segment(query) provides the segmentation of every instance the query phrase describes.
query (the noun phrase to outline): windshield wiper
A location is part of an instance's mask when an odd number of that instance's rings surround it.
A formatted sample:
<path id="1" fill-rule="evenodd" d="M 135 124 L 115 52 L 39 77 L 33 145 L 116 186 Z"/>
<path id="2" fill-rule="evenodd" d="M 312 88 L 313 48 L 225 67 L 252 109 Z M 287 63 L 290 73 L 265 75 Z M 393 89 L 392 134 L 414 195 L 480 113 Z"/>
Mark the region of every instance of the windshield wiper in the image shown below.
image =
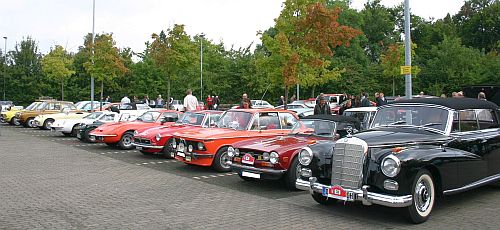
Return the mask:
<path id="1" fill-rule="evenodd" d="M 440 123 L 428 123 L 423 125 L 417 126 L 420 127 L 426 127 L 438 125 L 443 125 Z"/>
<path id="2" fill-rule="evenodd" d="M 397 121 L 392 123 L 391 123 L 386 126 L 395 125 L 406 124 L 406 121 Z"/>

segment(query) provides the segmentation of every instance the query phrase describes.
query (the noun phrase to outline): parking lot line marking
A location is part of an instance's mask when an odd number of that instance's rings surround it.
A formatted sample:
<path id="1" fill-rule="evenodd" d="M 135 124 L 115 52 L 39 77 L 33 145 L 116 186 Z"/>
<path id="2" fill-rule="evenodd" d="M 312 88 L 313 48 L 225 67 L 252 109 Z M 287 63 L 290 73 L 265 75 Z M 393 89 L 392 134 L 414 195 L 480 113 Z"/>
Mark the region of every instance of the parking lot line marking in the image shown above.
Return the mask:
<path id="1" fill-rule="evenodd" d="M 198 177 L 193 177 L 193 179 L 201 180 L 200 179 L 202 178 Z"/>
<path id="2" fill-rule="evenodd" d="M 209 178 L 210 177 L 204 176 L 200 176 L 205 179 Z"/>
<path id="3" fill-rule="evenodd" d="M 141 164 L 143 165 L 147 165 L 149 163 L 145 162 L 143 163 Z"/>
<path id="4" fill-rule="evenodd" d="M 210 177 L 214 178 L 215 177 L 219 177 L 216 175 L 210 175 Z"/>

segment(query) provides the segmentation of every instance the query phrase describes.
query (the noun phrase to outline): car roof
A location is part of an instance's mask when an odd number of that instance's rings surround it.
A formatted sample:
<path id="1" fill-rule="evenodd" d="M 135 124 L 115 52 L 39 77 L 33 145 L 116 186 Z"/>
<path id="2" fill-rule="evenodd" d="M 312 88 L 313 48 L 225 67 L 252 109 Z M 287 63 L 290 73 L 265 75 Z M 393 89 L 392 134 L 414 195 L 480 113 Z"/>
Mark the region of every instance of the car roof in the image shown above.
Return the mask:
<path id="1" fill-rule="evenodd" d="M 459 110 L 474 109 L 491 109 L 495 110 L 500 108 L 492 102 L 484 100 L 481 100 L 473 98 L 418 98 L 414 99 L 404 99 L 388 103 L 389 105 L 400 104 L 432 104 L 447 107 L 451 109 Z"/>
<path id="2" fill-rule="evenodd" d="M 315 115 L 312 115 L 302 118 L 302 120 L 312 119 L 325 120 L 333 121 L 338 122 L 348 122 L 359 123 L 359 120 L 355 118 L 349 116 L 337 115 L 319 114 Z"/>
<path id="3" fill-rule="evenodd" d="M 379 108 L 375 107 L 358 107 L 354 108 L 350 108 L 345 110 L 345 112 L 349 111 L 356 112 L 370 112 L 375 111 Z"/>
<path id="4" fill-rule="evenodd" d="M 263 112 L 280 112 L 291 113 L 292 111 L 280 109 L 262 108 L 264 109 L 231 109 L 227 111 L 240 111 L 252 113 Z"/>

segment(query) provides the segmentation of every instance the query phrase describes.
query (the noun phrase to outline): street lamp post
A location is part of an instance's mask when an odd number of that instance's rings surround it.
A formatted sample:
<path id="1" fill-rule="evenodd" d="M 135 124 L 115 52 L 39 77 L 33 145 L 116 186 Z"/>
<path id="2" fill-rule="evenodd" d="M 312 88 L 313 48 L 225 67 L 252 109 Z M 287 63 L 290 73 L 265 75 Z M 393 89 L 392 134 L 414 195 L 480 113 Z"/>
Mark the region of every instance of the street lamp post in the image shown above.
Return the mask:
<path id="1" fill-rule="evenodd" d="M 4 70 L 3 87 L 3 99 L 5 102 L 6 98 L 6 83 L 7 71 L 6 66 L 7 68 L 7 38 L 6 36 L 2 37 L 5 39 L 5 46 L 4 53 L 5 51 L 4 58 L 4 65 L 5 63 Z"/>
<path id="2" fill-rule="evenodd" d="M 201 33 L 200 36 L 200 101 L 203 101 L 203 40 L 205 36 L 205 34 Z"/>
<path id="3" fill-rule="evenodd" d="M 405 31 L 405 66 L 411 66 L 411 47 L 410 26 L 410 15 L 409 0 L 405 0 L 404 3 L 404 13 L 405 23 L 404 27 Z M 412 77 L 411 73 L 405 75 L 405 92 L 407 100 L 412 98 Z"/>
<path id="4" fill-rule="evenodd" d="M 94 65 L 94 53 L 95 47 L 94 40 L 95 34 L 94 36 L 95 20 L 95 0 L 93 0 L 93 10 L 92 29 L 92 65 Z M 94 110 L 94 78 L 91 74 L 91 111 L 93 114 Z"/>

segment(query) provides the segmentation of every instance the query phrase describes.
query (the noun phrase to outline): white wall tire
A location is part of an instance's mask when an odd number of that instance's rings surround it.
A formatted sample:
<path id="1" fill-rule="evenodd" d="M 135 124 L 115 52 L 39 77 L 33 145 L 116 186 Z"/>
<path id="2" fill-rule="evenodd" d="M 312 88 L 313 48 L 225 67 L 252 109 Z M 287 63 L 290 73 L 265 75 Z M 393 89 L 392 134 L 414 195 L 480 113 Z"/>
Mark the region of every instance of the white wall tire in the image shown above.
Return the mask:
<path id="1" fill-rule="evenodd" d="M 434 182 L 430 172 L 424 169 L 418 172 L 416 176 L 413 183 L 412 190 L 412 199 L 413 197 L 412 205 L 408 207 L 408 211 L 409 217 L 412 222 L 417 224 L 425 222 L 431 214 L 433 207 L 435 203 L 436 196 L 436 192 Z"/>

